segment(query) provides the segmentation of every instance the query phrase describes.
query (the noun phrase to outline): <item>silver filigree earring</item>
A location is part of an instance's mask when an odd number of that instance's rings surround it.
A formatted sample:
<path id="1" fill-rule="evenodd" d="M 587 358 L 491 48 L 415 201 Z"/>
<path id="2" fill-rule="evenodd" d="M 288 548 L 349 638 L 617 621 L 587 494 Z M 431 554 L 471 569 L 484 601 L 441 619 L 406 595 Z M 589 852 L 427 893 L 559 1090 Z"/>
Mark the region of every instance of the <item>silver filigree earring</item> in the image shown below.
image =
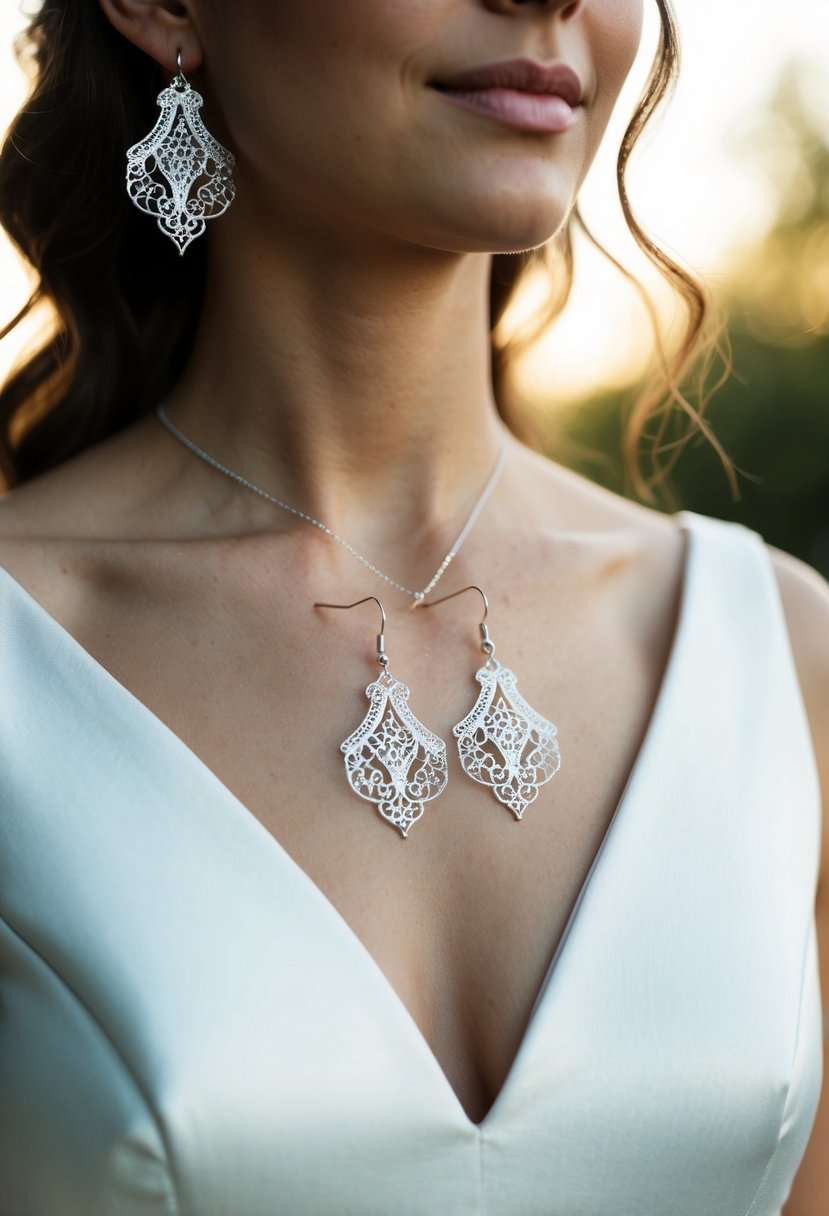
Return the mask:
<path id="1" fill-rule="evenodd" d="M 159 229 L 174 241 L 181 256 L 192 241 L 204 233 L 207 219 L 214 218 L 226 211 L 235 196 L 235 185 L 232 174 L 236 158 L 208 132 L 197 112 L 203 104 L 203 96 L 191 86 L 184 76 L 181 65 L 181 52 L 177 49 L 177 71 L 172 83 L 156 97 L 161 112 L 153 129 L 145 138 L 128 149 L 126 179 L 128 195 L 138 208 L 157 219 Z"/>
<path id="2" fill-rule="evenodd" d="M 382 617 L 381 631 L 377 636 L 377 661 L 384 670 L 365 690 L 370 706 L 360 726 L 341 743 L 347 779 L 352 789 L 361 797 L 376 804 L 379 813 L 406 837 L 411 826 L 422 816 L 425 803 L 437 797 L 445 789 L 448 774 L 445 742 L 422 725 L 408 707 L 409 688 L 393 677 L 388 670 L 389 661 L 384 646 L 385 612 L 381 602 L 376 596 L 368 596 L 352 604 L 338 604 L 315 602 L 314 607 L 349 609 L 371 600 L 379 605 Z"/>
<path id="3" fill-rule="evenodd" d="M 497 799 L 520 820 L 527 806 L 536 799 L 540 787 L 551 779 L 561 766 L 556 726 L 536 712 L 518 692 L 516 675 L 494 658 L 494 646 L 485 623 L 488 610 L 487 596 L 479 586 L 471 585 L 440 599 L 421 603 L 420 608 L 432 607 L 474 588 L 484 600 L 484 616 L 479 625 L 481 648 L 488 658 L 474 676 L 482 687 L 472 710 L 452 730 L 456 738 L 461 766 L 471 779 L 491 788 Z"/>

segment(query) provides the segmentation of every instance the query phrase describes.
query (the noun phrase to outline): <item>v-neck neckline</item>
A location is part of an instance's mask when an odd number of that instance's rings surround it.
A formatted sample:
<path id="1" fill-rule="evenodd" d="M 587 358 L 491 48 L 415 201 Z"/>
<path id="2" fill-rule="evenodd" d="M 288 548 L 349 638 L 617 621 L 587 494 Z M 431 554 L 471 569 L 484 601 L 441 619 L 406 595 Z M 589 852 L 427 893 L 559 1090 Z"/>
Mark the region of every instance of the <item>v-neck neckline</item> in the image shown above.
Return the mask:
<path id="1" fill-rule="evenodd" d="M 78 660 L 95 669 L 111 693 L 125 700 L 139 716 L 145 716 L 184 760 L 210 779 L 229 806 L 255 830 L 261 833 L 283 864 L 293 867 L 329 917 L 333 917 L 347 933 L 359 958 L 389 995 L 391 1003 L 415 1040 L 420 1044 L 427 1064 L 451 1099 L 467 1131 L 482 1134 L 490 1129 L 510 1094 L 521 1071 L 548 990 L 600 860 L 628 799 L 630 788 L 647 767 L 656 723 L 663 714 L 673 686 L 688 632 L 696 562 L 695 512 L 683 509 L 673 515 L 685 538 L 678 607 L 672 639 L 649 719 L 623 789 L 582 884 L 537 993 L 517 1049 L 503 1081 L 482 1120 L 476 1123 L 468 1114 L 439 1061 L 409 1009 L 382 968 L 340 911 L 275 836 L 183 739 L 106 668 L 0 564 L 0 574 L 35 614 L 57 634 Z"/>

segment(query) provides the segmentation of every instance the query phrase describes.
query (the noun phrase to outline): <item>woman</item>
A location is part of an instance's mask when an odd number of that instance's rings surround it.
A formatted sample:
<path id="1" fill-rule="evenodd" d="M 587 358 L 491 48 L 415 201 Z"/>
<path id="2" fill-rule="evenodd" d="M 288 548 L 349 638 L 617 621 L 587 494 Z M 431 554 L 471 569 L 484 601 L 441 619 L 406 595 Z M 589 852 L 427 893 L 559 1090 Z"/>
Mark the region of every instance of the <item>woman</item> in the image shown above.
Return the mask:
<path id="1" fill-rule="evenodd" d="M 780 1213 L 811 1216 L 819 1211 L 828 1114 L 816 1114 L 821 1075 L 814 899 L 819 859 L 819 773 L 829 782 L 829 590 L 818 576 L 744 528 L 685 512 L 669 517 L 604 491 L 524 446 L 500 420 L 490 359 L 490 299 L 502 308 L 520 259 L 497 258 L 559 242 L 641 38 L 641 0 L 509 1 L 51 0 L 32 22 L 42 89 L 14 126 L 1 163 L 3 222 L 39 268 L 65 322 L 65 337 L 6 387 L 4 459 L 13 488 L 1 505 L 3 994 L 0 1106 L 2 1216 L 505 1213 L 574 1216 Z M 191 129 L 172 124 L 173 154 L 148 143 L 155 96 L 180 71 L 202 97 L 211 150 L 204 218 L 162 205 L 198 155 Z M 663 35 L 650 92 L 626 138 L 629 146 L 675 67 L 672 17 L 660 0 Z M 453 735 L 494 671 L 504 680 L 482 726 Z M 388 716 L 359 732 L 368 681 Z"/>

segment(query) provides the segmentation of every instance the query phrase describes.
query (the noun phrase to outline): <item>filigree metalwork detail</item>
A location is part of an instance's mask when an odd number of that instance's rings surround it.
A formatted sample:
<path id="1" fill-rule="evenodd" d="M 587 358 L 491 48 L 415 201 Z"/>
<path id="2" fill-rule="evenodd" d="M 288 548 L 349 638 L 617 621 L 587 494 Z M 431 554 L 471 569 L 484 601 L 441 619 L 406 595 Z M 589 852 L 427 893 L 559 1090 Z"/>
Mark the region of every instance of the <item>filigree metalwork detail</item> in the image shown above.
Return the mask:
<path id="1" fill-rule="evenodd" d="M 127 193 L 138 208 L 157 219 L 159 229 L 173 240 L 181 256 L 190 243 L 205 231 L 205 220 L 223 214 L 235 197 L 235 185 L 232 175 L 236 158 L 207 131 L 198 112 L 204 99 L 180 74 L 156 98 L 162 113 L 148 136 L 127 150 Z"/>
<path id="2" fill-rule="evenodd" d="M 358 795 L 376 804 L 380 814 L 406 837 L 410 828 L 423 814 L 424 804 L 438 796 L 446 786 L 448 774 L 445 742 L 430 731 L 416 718 L 407 703 L 411 690 L 385 671 L 378 679 L 367 686 L 366 691 L 370 706 L 362 723 L 341 745 L 349 784 Z"/>
<path id="3" fill-rule="evenodd" d="M 498 800 L 510 809 L 519 820 L 527 806 L 537 798 L 539 788 L 553 777 L 561 765 L 556 726 L 537 713 L 518 692 L 515 674 L 491 656 L 475 674 L 482 687 L 473 709 L 452 731 L 458 741 L 459 758 L 464 771 L 473 779 L 491 788 Z"/>

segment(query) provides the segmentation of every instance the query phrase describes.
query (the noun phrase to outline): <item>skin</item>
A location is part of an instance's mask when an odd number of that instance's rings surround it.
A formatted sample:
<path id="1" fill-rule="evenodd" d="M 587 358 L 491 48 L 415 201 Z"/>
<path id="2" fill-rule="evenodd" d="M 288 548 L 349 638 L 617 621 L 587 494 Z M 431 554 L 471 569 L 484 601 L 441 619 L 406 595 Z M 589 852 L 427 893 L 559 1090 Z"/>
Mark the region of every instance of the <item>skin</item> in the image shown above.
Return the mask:
<path id="1" fill-rule="evenodd" d="M 6 567 L 97 659 L 177 733 L 282 843 L 350 924 L 398 992 L 470 1115 L 482 1118 L 510 1067 L 539 984 L 631 770 L 649 722 L 674 630 L 685 550 L 672 522 L 594 486 L 508 437 L 509 457 L 501 482 L 442 586 L 443 593 L 483 580 L 490 596 L 492 635 L 530 702 L 555 719 L 550 688 L 571 722 L 569 762 L 552 783 L 568 817 L 529 813 L 518 831 L 508 815 L 481 818 L 481 792 L 450 767 L 450 789 L 404 845 L 347 791 L 329 723 L 351 730 L 365 711 L 359 696 L 373 661 L 374 616 L 367 606 L 345 614 L 308 610 L 315 599 L 347 603 L 373 591 L 385 600 L 392 671 L 413 686 L 412 707 L 443 738 L 469 707 L 478 607 L 471 595 L 412 617 L 407 599 L 370 576 L 331 540 L 226 479 L 184 449 L 150 417 L 7 497 L 0 513 Z M 540 246 L 565 223 L 639 45 L 642 0 L 514 6 L 503 0 L 308 0 L 291 5 L 265 0 L 98 0 L 116 29 L 173 73 L 179 46 L 187 78 L 205 97 L 205 125 L 237 156 L 237 201 L 210 228 L 209 284 L 193 356 L 166 400 L 169 416 L 196 443 L 271 493 L 323 520 L 395 578 L 423 587 L 454 539 L 494 464 L 502 439 L 489 372 L 487 301 L 491 253 Z M 559 136 L 517 131 L 453 107 L 425 85 L 433 77 L 518 54 L 569 61 L 583 80 L 585 102 L 575 126 Z M 808 566 L 773 552 L 829 804 L 829 588 Z M 817 1216 L 827 1116 L 823 1109 L 787 1215 Z M 829 934 L 823 903 L 819 905 L 821 943 Z"/>
<path id="2" fill-rule="evenodd" d="M 238 156 L 237 200 L 211 231 L 211 271 L 198 350 L 170 401 L 170 417 L 234 462 L 243 461 L 255 483 L 275 485 L 343 535 L 358 535 L 382 559 L 411 544 L 412 516 L 424 552 L 434 552 L 434 527 L 472 500 L 495 461 L 501 436 L 488 375 L 486 308 L 489 259 L 482 251 L 525 249 L 545 242 L 564 221 L 593 156 L 640 39 L 641 0 L 537 10 L 535 4 L 509 15 L 497 6 L 435 1 L 379 6 L 375 0 L 324 0 L 302 5 L 259 3 L 132 4 L 108 2 L 101 5 L 123 34 L 170 68 L 180 44 L 185 73 L 212 103 L 207 125 Z M 551 137 L 512 132 L 451 107 L 424 83 L 436 75 L 523 52 L 567 58 L 580 72 L 588 100 L 581 122 L 554 146 Z"/>

